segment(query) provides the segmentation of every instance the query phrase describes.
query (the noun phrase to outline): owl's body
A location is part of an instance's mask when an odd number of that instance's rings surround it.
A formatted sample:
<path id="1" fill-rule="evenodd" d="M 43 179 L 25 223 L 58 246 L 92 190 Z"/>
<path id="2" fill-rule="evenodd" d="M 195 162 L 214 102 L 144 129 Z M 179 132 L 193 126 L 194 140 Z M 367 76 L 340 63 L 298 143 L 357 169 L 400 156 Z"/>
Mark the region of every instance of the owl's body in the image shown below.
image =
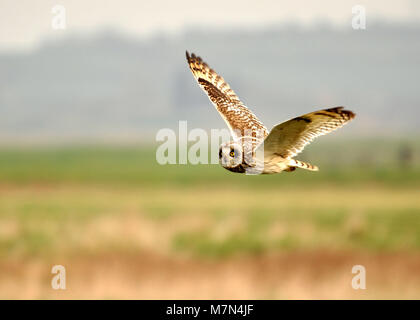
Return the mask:
<path id="1" fill-rule="evenodd" d="M 283 171 L 291 172 L 298 168 L 314 171 L 318 171 L 317 167 L 307 163 L 294 159 L 289 159 L 277 154 L 266 158 L 259 148 L 262 148 L 263 141 L 259 141 L 254 145 L 250 142 L 245 142 L 254 138 L 250 137 L 244 137 L 242 143 L 232 141 L 222 144 L 219 149 L 219 159 L 221 166 L 232 172 L 238 173 L 257 174 L 270 174 L 279 173 Z"/>
<path id="2" fill-rule="evenodd" d="M 342 126 L 354 118 L 356 114 L 341 107 L 320 110 L 297 117 L 276 126 L 269 132 L 253 113 L 243 104 L 225 81 L 220 76 L 198 57 L 193 54 L 190 56 L 187 51 L 187 60 L 190 68 L 198 83 L 204 90 L 231 130 L 233 141 L 222 144 L 219 150 L 219 163 L 228 170 L 236 173 L 259 174 L 271 174 L 285 171 L 290 172 L 298 168 L 314 171 L 318 171 L 318 167 L 292 158 L 316 137 L 326 134 Z"/>

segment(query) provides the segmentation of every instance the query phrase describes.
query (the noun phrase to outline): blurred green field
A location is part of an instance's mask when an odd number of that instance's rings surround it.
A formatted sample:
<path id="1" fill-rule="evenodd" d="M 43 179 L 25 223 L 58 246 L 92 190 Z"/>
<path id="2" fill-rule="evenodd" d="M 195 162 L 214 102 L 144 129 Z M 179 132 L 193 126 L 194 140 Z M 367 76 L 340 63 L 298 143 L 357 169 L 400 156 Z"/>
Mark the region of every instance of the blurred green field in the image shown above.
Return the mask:
<path id="1" fill-rule="evenodd" d="M 320 171 L 315 173 L 302 170 L 270 176 L 248 176 L 231 173 L 217 165 L 158 165 L 155 159 L 155 147 L 120 146 L 0 147 L 0 298 L 195 298 L 211 299 L 290 298 L 418 298 L 420 294 L 420 188 L 419 143 L 415 141 L 359 140 L 324 140 L 306 150 L 299 158 L 320 166 Z M 370 291 L 363 293 L 351 289 L 351 267 L 362 263 L 368 270 Z M 51 265 L 64 264 L 69 275 L 69 289 L 61 293 L 51 289 Z"/>
<path id="2" fill-rule="evenodd" d="M 386 142 L 380 140 L 372 142 L 358 141 L 320 144 L 300 157 L 320 166 L 321 171 L 316 173 L 301 170 L 269 176 L 248 176 L 231 173 L 216 165 L 157 165 L 153 148 L 88 146 L 81 147 L 3 148 L 0 152 L 0 256 L 19 255 L 46 255 L 66 252 L 135 251 L 144 248 L 170 254 L 184 253 L 205 257 L 219 257 L 240 253 L 255 253 L 290 250 L 316 250 L 320 249 L 392 251 L 420 249 L 420 168 L 416 162 L 419 144 L 411 142 Z M 413 154 L 407 163 L 399 163 L 400 145 L 411 146 Z"/>
<path id="3" fill-rule="evenodd" d="M 329 139 L 325 136 L 324 140 L 313 145 L 296 158 L 318 165 L 321 169 L 315 175 L 299 169 L 291 174 L 284 173 L 273 176 L 252 176 L 240 175 L 229 172 L 217 165 L 159 165 L 155 159 L 155 146 L 146 147 L 128 146 L 100 146 L 96 145 L 79 147 L 70 146 L 60 147 L 0 147 L 0 179 L 1 183 L 20 184 L 53 184 L 130 185 L 150 187 L 207 185 L 216 186 L 228 184 L 234 187 L 277 187 L 294 185 L 298 186 L 307 185 L 332 184 L 343 185 L 372 183 L 390 187 L 415 186 L 420 185 L 420 142 L 413 140 L 362 139 L 358 140 Z M 401 158 L 406 159 L 402 163 Z"/>

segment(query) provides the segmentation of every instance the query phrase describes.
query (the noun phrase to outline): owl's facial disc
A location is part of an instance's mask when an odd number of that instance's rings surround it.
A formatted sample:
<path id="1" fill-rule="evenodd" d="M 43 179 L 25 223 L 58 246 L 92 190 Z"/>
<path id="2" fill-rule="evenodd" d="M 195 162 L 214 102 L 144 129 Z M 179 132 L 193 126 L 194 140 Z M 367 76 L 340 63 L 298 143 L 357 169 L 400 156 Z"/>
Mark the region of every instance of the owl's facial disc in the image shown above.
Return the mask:
<path id="1" fill-rule="evenodd" d="M 236 143 L 230 142 L 228 143 L 222 144 L 219 149 L 219 161 L 221 165 L 225 168 L 234 168 L 242 164 L 243 157 L 242 156 L 242 149 L 240 145 Z"/>

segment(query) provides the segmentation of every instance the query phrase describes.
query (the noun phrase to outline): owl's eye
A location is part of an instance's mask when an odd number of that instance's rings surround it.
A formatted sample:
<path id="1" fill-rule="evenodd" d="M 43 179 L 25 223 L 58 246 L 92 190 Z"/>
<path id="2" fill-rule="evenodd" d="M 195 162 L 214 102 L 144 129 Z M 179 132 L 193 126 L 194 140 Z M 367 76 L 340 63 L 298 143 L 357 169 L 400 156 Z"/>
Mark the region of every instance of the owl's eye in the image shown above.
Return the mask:
<path id="1" fill-rule="evenodd" d="M 236 156 L 235 155 L 235 153 L 232 149 L 232 152 L 231 150 L 229 155 L 232 157 Z"/>

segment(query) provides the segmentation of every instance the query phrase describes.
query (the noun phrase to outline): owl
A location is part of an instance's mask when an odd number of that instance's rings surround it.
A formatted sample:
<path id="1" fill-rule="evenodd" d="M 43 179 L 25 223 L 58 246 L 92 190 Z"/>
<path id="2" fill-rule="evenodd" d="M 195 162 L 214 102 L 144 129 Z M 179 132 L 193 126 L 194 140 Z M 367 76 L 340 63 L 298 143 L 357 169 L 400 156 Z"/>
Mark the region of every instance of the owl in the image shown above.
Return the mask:
<path id="1" fill-rule="evenodd" d="M 219 149 L 219 163 L 227 170 L 238 173 L 259 174 L 270 174 L 279 173 L 283 171 L 290 172 L 299 168 L 318 172 L 318 167 L 293 158 L 299 153 L 315 138 L 333 131 L 343 126 L 355 117 L 354 113 L 341 107 L 330 108 L 312 112 L 292 119 L 277 125 L 269 132 L 259 119 L 244 105 L 226 82 L 199 57 L 186 51 L 186 56 L 189 67 L 198 84 L 206 93 L 212 103 L 225 121 L 230 130 L 233 140 L 222 144 Z"/>

